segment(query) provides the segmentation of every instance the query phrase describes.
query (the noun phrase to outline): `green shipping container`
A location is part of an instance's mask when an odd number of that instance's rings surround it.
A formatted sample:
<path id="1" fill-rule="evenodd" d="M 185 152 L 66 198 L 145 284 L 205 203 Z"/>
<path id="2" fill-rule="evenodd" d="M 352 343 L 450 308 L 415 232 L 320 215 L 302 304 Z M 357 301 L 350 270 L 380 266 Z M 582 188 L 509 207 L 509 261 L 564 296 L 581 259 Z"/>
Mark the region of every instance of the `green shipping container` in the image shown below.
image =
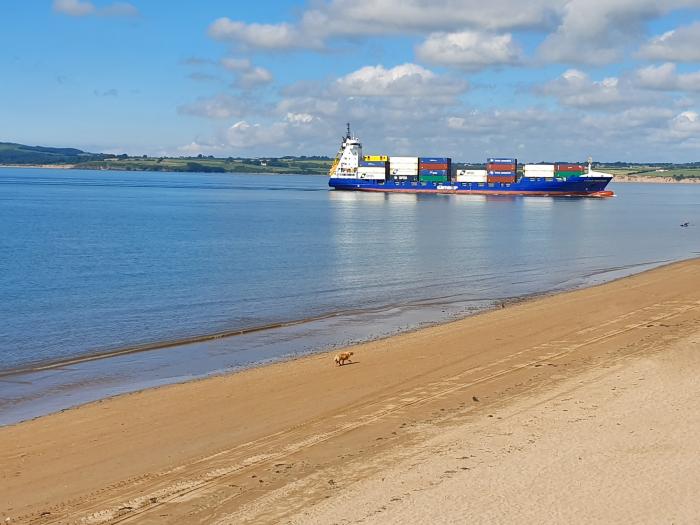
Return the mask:
<path id="1" fill-rule="evenodd" d="M 441 175 L 422 175 L 420 176 L 419 177 L 419 181 L 426 182 L 447 182 L 447 176 Z"/>
<path id="2" fill-rule="evenodd" d="M 585 172 L 583 171 L 565 171 L 563 172 L 555 172 L 555 177 L 563 178 L 578 177 L 579 177 L 585 174 Z"/>

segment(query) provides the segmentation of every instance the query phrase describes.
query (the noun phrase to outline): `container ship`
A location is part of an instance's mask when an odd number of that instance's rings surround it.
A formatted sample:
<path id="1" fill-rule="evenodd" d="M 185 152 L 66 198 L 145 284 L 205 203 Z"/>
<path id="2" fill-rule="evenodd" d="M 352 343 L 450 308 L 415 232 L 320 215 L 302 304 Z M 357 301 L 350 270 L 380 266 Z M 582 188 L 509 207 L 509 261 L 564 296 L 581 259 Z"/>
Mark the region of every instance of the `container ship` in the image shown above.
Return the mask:
<path id="1" fill-rule="evenodd" d="M 329 172 L 329 186 L 337 190 L 384 192 L 507 195 L 562 196 L 611 197 L 614 193 L 605 189 L 612 178 L 609 174 L 593 171 L 590 159 L 587 166 L 574 163 L 536 164 L 524 164 L 520 169 L 516 158 L 504 157 L 487 158 L 485 170 L 463 169 L 453 169 L 451 159 L 446 157 L 416 157 L 376 155 L 363 155 L 361 141 L 352 135 L 348 124 L 346 136 L 342 140 L 341 147 Z"/>

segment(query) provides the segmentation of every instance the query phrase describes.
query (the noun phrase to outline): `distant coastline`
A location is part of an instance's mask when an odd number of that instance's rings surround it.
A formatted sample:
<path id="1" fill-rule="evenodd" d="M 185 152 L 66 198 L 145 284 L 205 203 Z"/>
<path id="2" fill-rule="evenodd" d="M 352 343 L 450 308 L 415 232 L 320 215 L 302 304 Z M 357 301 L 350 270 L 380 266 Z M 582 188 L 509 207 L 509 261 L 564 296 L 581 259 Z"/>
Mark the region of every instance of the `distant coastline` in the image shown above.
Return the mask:
<path id="1" fill-rule="evenodd" d="M 58 169 L 62 170 L 71 169 L 102 171 L 132 171 L 155 172 L 200 172 L 233 173 L 288 174 L 326 175 L 330 164 L 311 168 L 300 166 L 296 168 L 287 166 L 281 168 L 274 166 L 265 166 L 244 164 L 230 168 L 215 169 L 197 166 L 187 166 L 171 169 L 156 167 L 139 167 L 131 163 L 105 163 L 101 160 L 99 166 L 92 163 L 66 164 L 8 164 L 0 163 L 0 168 L 25 168 Z M 684 176 L 678 177 L 647 174 L 624 175 L 615 174 L 613 170 L 613 183 L 643 183 L 666 184 L 700 184 L 700 173 L 696 176 Z M 604 166 L 597 169 L 605 170 Z"/>
<path id="2" fill-rule="evenodd" d="M 93 153 L 74 148 L 61 148 L 26 145 L 0 141 L 0 168 L 32 168 L 133 171 L 226 173 L 294 174 L 327 175 L 334 159 L 326 156 L 239 157 L 218 157 L 201 155 L 173 157 L 155 157 L 120 154 Z M 603 162 L 593 164 L 594 169 L 612 174 L 615 182 L 690 183 L 700 182 L 700 162 L 682 163 L 651 163 Z M 456 169 L 484 169 L 484 164 L 455 161 L 452 167 Z"/>

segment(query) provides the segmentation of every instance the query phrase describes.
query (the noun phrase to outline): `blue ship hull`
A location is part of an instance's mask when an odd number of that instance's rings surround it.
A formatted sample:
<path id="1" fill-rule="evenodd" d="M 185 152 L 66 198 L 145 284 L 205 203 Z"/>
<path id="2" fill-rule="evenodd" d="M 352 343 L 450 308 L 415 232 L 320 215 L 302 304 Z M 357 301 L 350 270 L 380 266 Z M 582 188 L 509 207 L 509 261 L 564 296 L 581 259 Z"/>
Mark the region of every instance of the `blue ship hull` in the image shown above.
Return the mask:
<path id="1" fill-rule="evenodd" d="M 432 182 L 422 181 L 416 182 L 387 180 L 381 181 L 346 178 L 329 178 L 329 186 L 338 190 L 384 192 L 459 194 L 514 195 L 559 196 L 581 196 L 604 197 L 614 196 L 614 192 L 604 190 L 612 177 L 574 177 L 566 179 L 560 178 L 544 178 L 522 177 L 515 183 L 480 183 L 458 182 Z"/>

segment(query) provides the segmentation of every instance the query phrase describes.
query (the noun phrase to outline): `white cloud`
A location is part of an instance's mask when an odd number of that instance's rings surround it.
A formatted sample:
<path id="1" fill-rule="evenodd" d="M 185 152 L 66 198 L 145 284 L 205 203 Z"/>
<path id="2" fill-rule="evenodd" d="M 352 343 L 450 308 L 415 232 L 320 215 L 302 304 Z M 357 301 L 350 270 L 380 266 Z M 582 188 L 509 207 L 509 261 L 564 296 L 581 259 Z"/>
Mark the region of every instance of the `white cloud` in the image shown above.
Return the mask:
<path id="1" fill-rule="evenodd" d="M 221 65 L 226 69 L 237 74 L 237 82 L 238 86 L 248 89 L 254 87 L 270 83 L 273 79 L 272 73 L 268 70 L 262 67 L 257 67 L 252 65 L 249 59 L 243 58 L 236 58 L 228 57 L 221 60 Z"/>
<path id="2" fill-rule="evenodd" d="M 53 5 L 54 11 L 71 16 L 84 16 L 92 14 L 96 11 L 96 9 L 93 3 L 89 1 L 73 0 L 54 0 Z"/>
<path id="3" fill-rule="evenodd" d="M 550 33 L 539 49 L 539 57 L 547 62 L 603 64 L 617 60 L 632 46 L 638 45 L 644 38 L 647 22 L 677 9 L 700 6 L 700 0 L 532 0 L 525 2 L 517 0 L 400 0 L 321 0 L 311 3 L 312 7 L 302 12 L 297 22 L 272 24 L 249 23 L 223 18 L 214 21 L 209 28 L 210 35 L 217 39 L 235 42 L 247 47 L 269 50 L 324 49 L 330 39 L 372 35 L 423 35 L 434 33 L 463 35 L 455 39 L 432 37 L 419 49 L 437 64 L 438 50 L 446 50 L 449 57 L 444 59 L 450 65 L 469 68 L 472 64 L 479 65 L 479 57 L 469 51 L 474 47 L 468 37 L 471 33 L 496 34 L 525 29 Z M 492 48 L 483 50 L 503 63 L 510 64 L 517 56 L 515 43 L 491 37 Z M 688 30 L 688 42 L 696 41 L 696 36 Z M 679 45 L 683 32 L 678 30 Z M 683 39 L 684 49 L 690 49 Z"/>
<path id="4" fill-rule="evenodd" d="M 194 156 L 200 154 L 209 154 L 216 153 L 221 151 L 221 145 L 215 144 L 201 143 L 196 140 L 188 144 L 178 147 L 178 152 L 185 155 L 190 156 Z"/>
<path id="5" fill-rule="evenodd" d="M 286 121 L 295 124 L 309 124 L 313 122 L 314 118 L 312 114 L 306 113 L 293 113 L 289 112 L 285 117 Z"/>
<path id="6" fill-rule="evenodd" d="M 220 94 L 212 97 L 203 97 L 191 103 L 183 105 L 178 107 L 178 113 L 185 115 L 195 116 L 213 119 L 225 119 L 233 117 L 239 117 L 247 113 L 251 105 L 250 101 L 246 99 L 225 94 Z"/>
<path id="7" fill-rule="evenodd" d="M 238 81 L 241 86 L 245 88 L 250 88 L 272 82 L 273 78 L 272 74 L 267 69 L 260 67 L 254 67 L 242 73 Z"/>
<path id="8" fill-rule="evenodd" d="M 418 65 L 410 63 L 406 63 L 386 70 L 382 65 L 364 67 L 340 78 L 334 84 L 338 92 L 347 96 L 362 97 L 424 97 L 453 96 L 465 91 L 467 87 L 466 82 L 454 80 L 449 82 L 445 77 L 440 77 L 433 72 Z"/>
<path id="9" fill-rule="evenodd" d="M 639 86 L 644 88 L 665 91 L 677 91 L 700 92 L 700 71 L 683 74 L 678 74 L 676 65 L 672 63 L 667 63 L 657 66 L 650 66 L 637 70 L 635 77 Z"/>
<path id="10" fill-rule="evenodd" d="M 115 2 L 101 8 L 96 7 L 92 1 L 86 0 L 53 0 L 53 8 L 55 12 L 71 16 L 86 16 L 90 15 L 111 16 L 134 16 L 138 15 L 138 9 L 130 3 L 122 2 Z"/>
<path id="11" fill-rule="evenodd" d="M 239 42 L 247 47 L 277 50 L 320 47 L 320 42 L 311 40 L 297 28 L 287 23 L 275 24 L 261 24 L 257 23 L 247 24 L 224 17 L 216 20 L 209 28 L 209 35 L 216 40 Z"/>
<path id="12" fill-rule="evenodd" d="M 302 113 L 325 116 L 327 117 L 339 115 L 341 108 L 341 104 L 337 98 L 325 95 L 319 96 L 293 96 L 280 100 L 277 105 L 276 110 L 279 114 Z"/>
<path id="13" fill-rule="evenodd" d="M 228 128 L 225 136 L 227 144 L 235 148 L 254 148 L 281 144 L 285 139 L 287 124 L 280 122 L 273 123 L 272 125 L 266 126 L 256 123 L 252 124 L 246 121 L 238 121 Z"/>
<path id="14" fill-rule="evenodd" d="M 433 33 L 421 44 L 416 49 L 416 54 L 419 59 L 428 63 L 456 67 L 468 70 L 478 70 L 490 66 L 512 64 L 517 64 L 521 59 L 521 51 L 510 34 L 492 35 L 476 31 L 463 31 L 452 33 Z"/>
<path id="15" fill-rule="evenodd" d="M 671 130 L 680 136 L 688 137 L 695 136 L 700 132 L 700 115 L 694 111 L 684 111 L 672 119 L 670 124 Z"/>
<path id="16" fill-rule="evenodd" d="M 643 98 L 642 94 L 634 91 L 630 85 L 622 82 L 616 77 L 609 77 L 599 81 L 594 81 L 585 73 L 576 69 L 569 69 L 558 78 L 536 89 L 540 94 L 556 97 L 562 106 L 581 108 L 596 108 L 627 105 L 637 103 Z"/>
<path id="17" fill-rule="evenodd" d="M 534 0 L 524 3 L 514 0 L 493 0 L 487 3 L 480 0 L 353 0 L 332 0 L 328 2 L 314 3 L 315 7 L 304 11 L 296 24 L 283 23 L 275 24 L 246 23 L 225 17 L 217 19 L 210 25 L 209 34 L 215 39 L 237 42 L 248 47 L 272 50 L 309 49 L 322 49 L 329 38 L 365 35 L 405 34 L 424 34 L 428 32 L 445 32 L 469 29 L 478 29 L 484 31 L 499 31 L 526 28 L 540 28 L 549 24 L 564 0 Z"/>
<path id="18" fill-rule="evenodd" d="M 532 0 L 526 3 L 515 0 L 493 0 L 486 3 L 480 0 L 355 0 L 351 2 L 344 0 L 333 0 L 314 9 L 306 11 L 302 17 L 300 27 L 307 30 L 314 30 L 324 36 L 335 35 L 339 36 L 407 33 L 418 34 L 429 32 L 474 29 L 502 31 L 517 28 L 530 28 L 541 27 L 547 24 L 558 4 L 564 0 Z"/>
<path id="19" fill-rule="evenodd" d="M 549 62 L 572 63 L 601 65 L 613 62 L 623 57 L 626 49 L 640 41 L 643 37 L 646 23 L 675 9 L 700 5 L 700 0 L 569 0 L 562 4 L 562 14 L 560 26 L 545 39 L 539 50 L 540 57 Z"/>
<path id="20" fill-rule="evenodd" d="M 641 48 L 639 55 L 644 58 L 652 60 L 683 62 L 696 62 L 700 61 L 700 22 L 696 22 L 690 25 L 681 27 L 653 38 Z"/>

